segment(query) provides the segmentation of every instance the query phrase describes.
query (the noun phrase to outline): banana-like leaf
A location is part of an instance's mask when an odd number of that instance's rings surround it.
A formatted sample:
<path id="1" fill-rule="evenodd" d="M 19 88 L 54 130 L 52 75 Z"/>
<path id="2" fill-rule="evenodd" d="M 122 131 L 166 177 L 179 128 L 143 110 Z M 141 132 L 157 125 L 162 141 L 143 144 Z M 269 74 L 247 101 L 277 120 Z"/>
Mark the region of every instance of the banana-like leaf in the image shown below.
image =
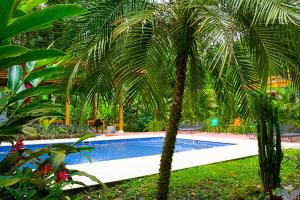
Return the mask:
<path id="1" fill-rule="evenodd" d="M 26 90 L 26 88 L 24 84 L 22 84 L 18 89 L 16 93 L 17 94 L 25 90 Z M 18 99 L 18 104 L 21 105 L 24 101 L 26 99 L 20 99 L 19 101 Z"/>
<path id="2" fill-rule="evenodd" d="M 65 68 L 61 67 L 52 67 L 50 68 L 44 68 L 46 69 L 36 71 L 27 76 L 24 80 L 24 82 L 28 82 L 37 79 L 41 79 L 45 80 L 59 78 L 61 77 L 56 77 L 57 75 L 62 74 L 65 72 Z"/>
<path id="3" fill-rule="evenodd" d="M 27 126 L 23 126 L 22 131 L 25 135 L 29 136 L 33 136 L 37 134 L 37 130 L 35 128 Z"/>
<path id="4" fill-rule="evenodd" d="M 25 153 L 29 155 L 30 156 L 28 156 L 24 159 L 19 159 L 13 167 L 9 167 L 11 168 L 6 170 L 8 171 L 5 172 L 9 171 L 8 173 L 12 172 L 11 173 L 15 172 L 17 168 L 21 166 L 25 163 L 27 163 L 32 160 L 37 159 L 35 158 L 40 157 L 48 153 L 49 153 L 49 147 L 45 146 L 47 147 L 44 147 L 40 149 L 34 150 L 36 151 L 31 151 L 27 149 L 25 149 Z"/>
<path id="5" fill-rule="evenodd" d="M 11 23 L 17 19 L 17 18 L 25 15 L 26 13 L 23 11 L 19 9 L 16 9 L 16 10 L 13 15 L 11 19 L 10 18 L 10 23 Z"/>
<path id="6" fill-rule="evenodd" d="M 19 157 L 20 156 L 18 152 L 14 152 L 14 153 L 7 154 L 0 163 L 0 174 L 3 174 L 10 170 L 11 166 L 13 166 L 17 161 Z"/>
<path id="7" fill-rule="evenodd" d="M 82 171 L 74 170 L 69 170 L 69 174 L 72 176 L 76 175 L 79 176 L 83 176 L 87 177 L 93 181 L 99 184 L 101 184 L 105 187 L 106 187 L 99 179 L 94 176 Z"/>
<path id="8" fill-rule="evenodd" d="M 34 113 L 30 113 L 30 115 L 26 116 L 22 116 L 9 123 L 9 128 L 8 126 L 4 127 L 6 128 L 6 130 L 10 128 L 21 127 L 21 131 L 25 125 L 30 124 L 33 122 L 38 120 L 41 119 L 49 117 L 63 117 L 64 115 L 62 113 L 54 111 L 47 111 L 49 112 Z M 2 127 L 0 127 L 0 131 L 2 131 Z"/>
<path id="9" fill-rule="evenodd" d="M 4 45 L 6 46 L 1 46 L 0 49 L 0 59 L 14 57 L 18 56 L 25 53 L 29 51 L 29 49 L 19 46 L 15 45 Z"/>
<path id="10" fill-rule="evenodd" d="M 28 0 L 24 1 L 25 0 L 21 1 L 19 5 L 18 4 L 18 9 L 26 13 L 30 12 L 31 10 L 39 5 L 48 1 L 49 0 Z"/>
<path id="11" fill-rule="evenodd" d="M 56 57 L 58 58 L 54 57 L 53 58 L 43 59 L 37 61 L 36 66 L 37 67 L 44 66 L 54 62 L 60 61 L 61 57 Z"/>
<path id="12" fill-rule="evenodd" d="M 8 87 L 10 91 L 14 92 L 18 89 L 22 76 L 23 73 L 22 66 L 18 65 L 15 65 L 11 67 L 8 70 Z"/>
<path id="13" fill-rule="evenodd" d="M 41 50 L 35 50 L 29 51 L 19 56 L 14 57 L 12 58 L 8 58 L 0 59 L 0 69 L 4 69 L 9 67 L 13 65 L 25 63 L 29 61 L 43 59 L 49 58 L 62 56 L 65 55 L 62 51 L 60 51 L 53 49 L 49 49 L 43 50 L 43 49 Z"/>
<path id="14" fill-rule="evenodd" d="M 65 159 L 66 155 L 66 152 L 63 150 L 57 150 L 55 151 L 51 151 L 50 158 L 49 156 L 49 161 L 51 165 L 53 168 L 57 167 L 63 163 Z"/>
<path id="15" fill-rule="evenodd" d="M 32 113 L 47 112 L 53 110 L 51 111 L 56 111 L 64 108 L 64 106 L 60 104 L 53 104 L 55 105 L 48 103 L 50 102 L 38 102 L 34 103 L 31 103 L 25 106 L 24 106 L 16 111 L 15 114 L 18 115 L 24 113 Z"/>
<path id="16" fill-rule="evenodd" d="M 41 95 L 52 94 L 56 92 L 57 90 L 57 86 L 55 85 L 47 85 L 45 86 L 33 87 L 25 90 L 17 94 L 16 94 L 10 99 L 9 104 L 10 104 L 19 100 L 22 99 L 29 97 Z"/>
<path id="17" fill-rule="evenodd" d="M 30 62 L 26 62 L 25 71 L 26 69 L 27 74 L 28 74 L 34 69 L 36 62 L 37 61 L 28 61 Z"/>
<path id="18" fill-rule="evenodd" d="M 87 134 L 83 136 L 71 145 L 73 145 L 73 146 L 89 138 L 95 137 L 95 134 Z"/>
<path id="19" fill-rule="evenodd" d="M 19 177 L 11 176 L 0 176 L 0 187 L 5 187 L 13 185 L 17 183 L 21 180 Z"/>
<path id="20" fill-rule="evenodd" d="M 4 96 L 0 98 L 0 107 L 4 107 L 8 102 L 9 98 L 9 96 Z"/>
<path id="21" fill-rule="evenodd" d="M 84 146 L 76 147 L 71 145 L 56 143 L 58 144 L 52 144 L 52 146 L 58 149 L 61 149 L 66 150 L 67 154 L 76 153 L 80 152 L 81 151 L 89 151 L 89 152 L 93 150 L 94 148 L 95 147 Z"/>
<path id="22" fill-rule="evenodd" d="M 99 184 L 103 184 L 104 185 L 98 178 L 92 175 L 82 171 L 74 170 L 68 170 L 70 176 L 75 176 L 75 175 L 79 176 L 83 176 L 87 177 L 93 181 Z"/>
<path id="23" fill-rule="evenodd" d="M 43 9 L 35 11 L 23 16 L 18 18 L 11 24 L 7 27 L 7 30 L 5 34 L 5 39 L 8 39 L 14 36 L 27 31 L 31 30 L 36 27 L 45 24 L 47 24 L 66 17 L 76 16 L 84 13 L 85 9 L 75 5 L 65 5 L 59 4 L 61 5 L 56 5 Z"/>
<path id="24" fill-rule="evenodd" d="M 10 18 L 11 13 L 13 9 L 14 3 L 15 5 L 15 0 L 8 0 L 10 1 L 4 0 L 0 0 L 0 14 L 1 18 L 0 23 L 0 41 L 4 40 L 5 39 L 4 36 L 6 32 L 6 28 Z M 2 43 L 1 41 L 0 44 Z"/>
<path id="25" fill-rule="evenodd" d="M 27 62 L 26 65 L 26 69 L 27 75 L 26 77 L 29 77 L 27 76 L 32 74 L 31 71 L 32 73 L 32 71 L 35 67 L 36 61 L 29 61 L 31 62 Z M 33 87 L 35 87 L 39 84 L 41 80 L 38 78 L 37 79 L 33 79 L 29 81 L 30 83 Z M 24 83 L 29 82 L 25 80 L 24 80 L 23 81 Z"/>
<path id="26" fill-rule="evenodd" d="M 23 176 L 29 178 L 32 173 L 32 169 L 28 167 L 24 167 L 22 171 Z"/>
<path id="27" fill-rule="evenodd" d="M 19 93 L 25 90 L 26 90 L 26 88 L 24 84 L 22 84 L 18 89 L 16 93 Z"/>
<path id="28" fill-rule="evenodd" d="M 22 133 L 22 128 L 20 127 L 16 127 L 13 125 L 11 126 L 4 126 L 0 128 L 0 137 L 17 137 L 16 133 L 17 134 Z M 1 142 L 4 141 L 9 141 L 5 139 L 7 138 L 3 139 L 5 140 L 0 140 Z"/>

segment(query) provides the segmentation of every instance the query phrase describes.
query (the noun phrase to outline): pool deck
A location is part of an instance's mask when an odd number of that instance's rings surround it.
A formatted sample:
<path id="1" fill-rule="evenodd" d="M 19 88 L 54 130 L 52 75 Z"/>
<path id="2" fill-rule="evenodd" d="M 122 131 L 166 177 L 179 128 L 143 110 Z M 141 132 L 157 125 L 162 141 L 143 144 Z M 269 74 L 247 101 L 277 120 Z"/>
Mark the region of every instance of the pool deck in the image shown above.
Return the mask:
<path id="1" fill-rule="evenodd" d="M 257 155 L 258 150 L 257 145 L 257 140 L 254 138 L 246 135 L 211 133 L 203 133 L 198 132 L 191 134 L 187 133 L 178 134 L 177 138 L 210 141 L 214 142 L 233 143 L 237 145 L 224 146 L 219 147 L 174 153 L 172 166 L 172 170 L 178 170 L 202 165 L 237 159 Z M 148 156 L 115 160 L 72 165 L 68 165 L 68 168 L 84 171 L 93 175 L 100 179 L 104 183 L 116 182 L 119 181 L 158 173 L 160 160 L 160 155 L 154 155 L 152 156 Z M 160 132 L 156 133 L 127 133 L 111 135 L 102 135 L 87 140 L 94 140 L 92 141 L 119 139 L 141 138 L 150 137 L 156 137 L 165 136 L 165 133 Z M 23 142 L 26 144 L 48 144 L 60 142 L 72 142 L 77 140 L 75 139 L 59 139 L 55 140 L 49 140 L 27 141 Z M 300 141 L 296 137 L 294 142 L 287 142 L 290 140 L 284 140 L 282 144 L 283 148 L 295 148 L 300 149 Z M 81 181 L 88 185 L 94 185 L 94 182 L 85 177 L 75 177 L 75 180 Z"/>

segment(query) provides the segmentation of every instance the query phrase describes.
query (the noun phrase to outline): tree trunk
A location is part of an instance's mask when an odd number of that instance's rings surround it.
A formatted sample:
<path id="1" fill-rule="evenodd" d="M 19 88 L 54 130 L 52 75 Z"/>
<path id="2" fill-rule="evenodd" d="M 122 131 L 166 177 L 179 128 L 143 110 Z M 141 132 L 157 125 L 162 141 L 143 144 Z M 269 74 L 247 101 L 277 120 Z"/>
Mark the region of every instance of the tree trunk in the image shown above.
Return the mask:
<path id="1" fill-rule="evenodd" d="M 97 118 L 97 112 L 98 108 L 97 101 L 97 97 L 95 97 L 97 96 L 93 97 L 92 104 L 92 110 L 93 108 L 92 114 L 93 112 L 92 116 L 92 120 L 95 122 Z"/>
<path id="2" fill-rule="evenodd" d="M 186 54 L 179 54 L 176 58 L 176 78 L 173 93 L 172 107 L 169 119 L 167 132 L 161 158 L 160 165 L 158 185 L 158 189 L 157 198 L 159 200 L 166 200 L 168 195 L 168 190 L 172 161 L 175 145 L 179 122 L 181 116 L 183 96 L 184 94 L 184 88 L 186 76 L 186 72 L 187 58 Z"/>

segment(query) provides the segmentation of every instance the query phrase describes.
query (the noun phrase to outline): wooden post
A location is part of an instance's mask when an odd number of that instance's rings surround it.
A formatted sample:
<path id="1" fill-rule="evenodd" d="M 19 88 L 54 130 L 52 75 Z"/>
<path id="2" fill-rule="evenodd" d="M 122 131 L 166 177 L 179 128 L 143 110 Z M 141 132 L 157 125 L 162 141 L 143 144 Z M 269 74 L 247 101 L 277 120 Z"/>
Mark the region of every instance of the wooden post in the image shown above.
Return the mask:
<path id="1" fill-rule="evenodd" d="M 122 101 L 119 108 L 119 133 L 123 133 L 124 131 L 123 130 L 124 126 L 123 115 L 124 110 Z"/>
<path id="2" fill-rule="evenodd" d="M 66 102 L 65 118 L 65 124 L 66 126 L 70 126 L 70 101 L 69 97 L 67 97 Z"/>
<path id="3" fill-rule="evenodd" d="M 119 103 L 120 101 L 119 106 L 119 128 L 118 132 L 121 133 L 123 133 L 124 132 L 123 127 L 124 129 L 124 120 L 123 118 L 124 114 L 123 116 L 124 112 L 123 102 L 124 94 L 124 89 L 122 88 L 120 92 L 120 97 L 119 95 L 120 100 Z"/>

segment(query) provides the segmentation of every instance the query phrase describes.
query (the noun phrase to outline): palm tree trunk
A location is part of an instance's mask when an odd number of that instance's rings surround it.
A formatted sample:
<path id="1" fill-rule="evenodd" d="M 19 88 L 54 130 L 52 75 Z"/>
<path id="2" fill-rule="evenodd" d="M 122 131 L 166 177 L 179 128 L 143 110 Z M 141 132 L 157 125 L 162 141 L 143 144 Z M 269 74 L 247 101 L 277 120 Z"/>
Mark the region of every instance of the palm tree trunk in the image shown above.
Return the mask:
<path id="1" fill-rule="evenodd" d="M 174 151 L 179 122 L 181 115 L 185 81 L 186 77 L 186 73 L 187 57 L 185 53 L 177 54 L 176 61 L 176 76 L 175 83 L 173 91 L 173 96 L 171 113 L 170 113 L 167 132 L 161 158 L 160 165 L 158 185 L 158 189 L 157 198 L 159 200 L 166 200 L 168 195 L 168 190 L 172 160 L 173 155 Z"/>

